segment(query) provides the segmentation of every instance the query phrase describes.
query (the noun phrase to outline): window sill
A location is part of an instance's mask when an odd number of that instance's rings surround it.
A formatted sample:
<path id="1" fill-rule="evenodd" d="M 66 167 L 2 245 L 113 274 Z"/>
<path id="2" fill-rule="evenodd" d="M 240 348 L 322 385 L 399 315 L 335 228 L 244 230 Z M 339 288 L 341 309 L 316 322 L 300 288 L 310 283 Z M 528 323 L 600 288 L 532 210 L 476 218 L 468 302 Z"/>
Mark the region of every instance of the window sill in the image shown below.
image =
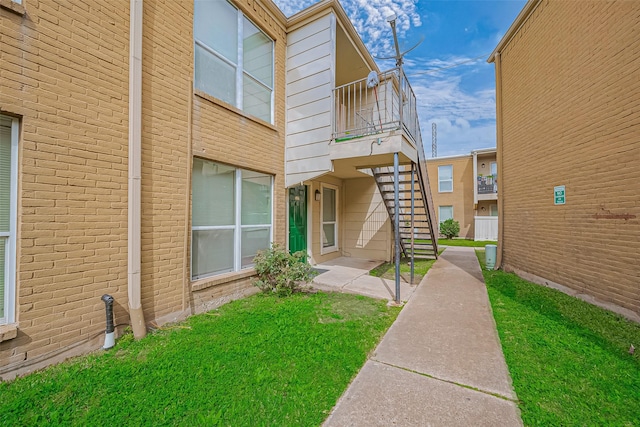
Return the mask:
<path id="1" fill-rule="evenodd" d="M 256 272 L 254 268 L 250 268 L 237 272 L 231 272 L 218 275 L 195 281 L 191 283 L 191 290 L 194 292 L 200 291 L 222 284 L 241 279 L 251 277 L 256 275 Z"/>
<path id="2" fill-rule="evenodd" d="M 13 324 L 0 325 L 0 342 L 7 341 L 13 339 L 17 337 L 18 324 L 16 323 L 11 323 Z"/>
<path id="3" fill-rule="evenodd" d="M 324 255 L 339 251 L 338 247 L 328 247 L 326 248 L 322 248 L 321 251 L 321 255 Z"/>
<path id="4" fill-rule="evenodd" d="M 241 110 L 232 105 L 218 99 L 206 93 L 196 89 L 194 89 L 194 94 L 197 96 L 214 104 L 220 106 L 245 118 L 270 129 L 277 132 L 278 130 L 275 126 L 263 120 L 251 115 L 247 114 Z M 7 1 L 5 0 L 0 0 L 1 1 Z"/>
<path id="5" fill-rule="evenodd" d="M 7 9 L 15 13 L 20 15 L 24 15 L 26 12 L 25 8 L 23 4 L 17 3 L 11 0 L 0 0 L 0 7 Z"/>

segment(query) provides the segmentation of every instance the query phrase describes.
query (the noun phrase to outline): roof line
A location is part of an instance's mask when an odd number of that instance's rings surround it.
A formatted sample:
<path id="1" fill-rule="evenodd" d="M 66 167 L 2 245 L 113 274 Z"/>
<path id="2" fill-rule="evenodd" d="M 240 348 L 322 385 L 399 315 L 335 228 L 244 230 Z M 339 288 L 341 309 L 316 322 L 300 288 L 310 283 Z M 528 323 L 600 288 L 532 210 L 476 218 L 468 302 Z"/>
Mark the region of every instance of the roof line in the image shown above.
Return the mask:
<path id="1" fill-rule="evenodd" d="M 487 60 L 488 63 L 492 63 L 495 59 L 495 55 L 500 53 L 505 46 L 521 28 L 542 0 L 528 0 L 528 1 L 513 22 L 494 50 L 492 52 Z"/>

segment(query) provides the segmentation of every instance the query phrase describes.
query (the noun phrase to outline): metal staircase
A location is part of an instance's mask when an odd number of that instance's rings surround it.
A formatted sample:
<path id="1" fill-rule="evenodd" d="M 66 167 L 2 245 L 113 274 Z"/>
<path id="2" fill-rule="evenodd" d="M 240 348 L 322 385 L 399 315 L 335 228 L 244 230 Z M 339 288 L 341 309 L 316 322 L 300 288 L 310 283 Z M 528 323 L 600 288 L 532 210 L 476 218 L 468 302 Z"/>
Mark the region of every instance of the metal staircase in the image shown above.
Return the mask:
<path id="1" fill-rule="evenodd" d="M 436 259 L 438 254 L 437 245 L 437 228 L 434 228 L 435 218 L 433 204 L 427 176 L 425 162 L 419 160 L 419 164 L 399 165 L 398 174 L 399 204 L 395 205 L 395 189 L 394 168 L 385 166 L 371 169 L 390 218 L 395 234 L 395 216 L 397 211 L 399 217 L 399 243 L 401 251 L 404 257 L 422 259 Z"/>

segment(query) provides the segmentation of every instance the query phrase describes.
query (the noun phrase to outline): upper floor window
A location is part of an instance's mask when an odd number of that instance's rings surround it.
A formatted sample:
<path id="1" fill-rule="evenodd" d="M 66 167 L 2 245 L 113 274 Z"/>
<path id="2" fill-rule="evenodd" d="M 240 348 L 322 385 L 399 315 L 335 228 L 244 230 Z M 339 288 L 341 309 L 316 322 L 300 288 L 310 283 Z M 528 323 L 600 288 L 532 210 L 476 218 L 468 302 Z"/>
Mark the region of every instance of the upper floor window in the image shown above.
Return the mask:
<path id="1" fill-rule="evenodd" d="M 273 123 L 274 49 L 274 41 L 265 34 L 229 2 L 222 0 L 196 0 L 194 11 L 195 67 L 194 87 L 269 123 Z"/>
<path id="2" fill-rule="evenodd" d="M 18 135 L 19 123 L 18 119 L 0 115 L 0 324 L 14 323 L 15 289 L 15 263 L 17 199 L 17 191 Z"/>
<path id="3" fill-rule="evenodd" d="M 438 167 L 438 192 L 453 192 L 453 165 L 444 165 Z"/>

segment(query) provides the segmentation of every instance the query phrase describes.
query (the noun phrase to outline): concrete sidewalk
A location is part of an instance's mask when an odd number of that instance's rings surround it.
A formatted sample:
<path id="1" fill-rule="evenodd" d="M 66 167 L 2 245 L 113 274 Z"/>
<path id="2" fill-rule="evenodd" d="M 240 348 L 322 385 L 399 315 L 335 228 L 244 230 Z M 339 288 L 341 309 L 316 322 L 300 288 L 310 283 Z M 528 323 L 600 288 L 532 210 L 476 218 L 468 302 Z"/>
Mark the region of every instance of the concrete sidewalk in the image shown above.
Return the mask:
<path id="1" fill-rule="evenodd" d="M 379 345 L 332 411 L 323 426 L 469 426 L 522 426 L 515 395 L 501 349 L 481 272 L 473 248 L 449 247 L 429 271 Z"/>

